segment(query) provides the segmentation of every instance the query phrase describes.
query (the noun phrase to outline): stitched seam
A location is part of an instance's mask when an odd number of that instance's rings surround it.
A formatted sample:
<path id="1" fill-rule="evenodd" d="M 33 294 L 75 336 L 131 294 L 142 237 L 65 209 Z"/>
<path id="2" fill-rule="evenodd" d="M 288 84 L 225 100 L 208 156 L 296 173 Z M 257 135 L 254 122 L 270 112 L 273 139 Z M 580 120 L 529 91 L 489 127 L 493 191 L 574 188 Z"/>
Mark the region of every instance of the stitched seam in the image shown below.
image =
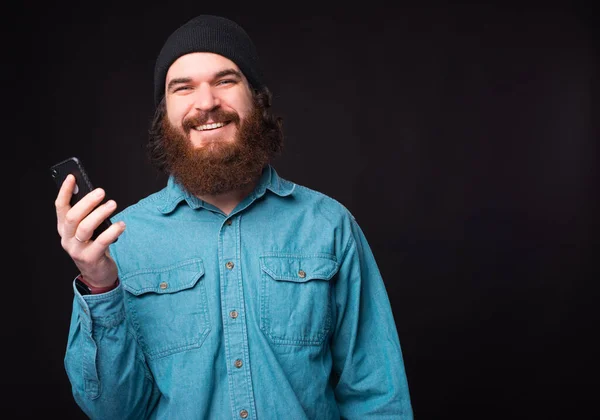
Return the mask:
<path id="1" fill-rule="evenodd" d="M 136 295 L 126 295 L 126 300 L 129 301 L 128 308 L 130 316 L 129 318 L 131 325 L 136 337 L 138 337 L 138 342 L 148 360 L 155 360 L 178 352 L 201 347 L 204 341 L 211 330 L 210 324 L 206 318 L 206 313 L 204 313 L 205 317 L 204 330 L 199 336 L 194 336 L 191 340 L 187 339 L 184 343 L 177 343 L 174 347 L 170 347 L 158 350 L 152 350 L 146 340 L 144 340 L 140 330 L 137 313 L 132 302 L 137 299 Z M 205 298 L 206 300 L 206 293 L 204 293 Z"/>
<path id="2" fill-rule="evenodd" d="M 160 269 L 148 269 L 138 270 L 125 275 L 120 279 L 124 280 L 138 275 L 145 274 L 154 274 L 167 272 L 175 269 L 194 264 L 201 265 L 202 259 L 196 258 L 194 259 L 186 260 L 174 265 L 170 266 Z M 204 267 L 200 267 L 202 268 L 201 272 L 204 273 Z"/>
<path id="3" fill-rule="evenodd" d="M 117 326 L 122 323 L 122 322 L 125 317 L 125 310 L 121 309 L 118 313 L 112 315 L 101 317 L 92 317 L 92 320 L 95 326 L 105 328 L 112 328 Z"/>

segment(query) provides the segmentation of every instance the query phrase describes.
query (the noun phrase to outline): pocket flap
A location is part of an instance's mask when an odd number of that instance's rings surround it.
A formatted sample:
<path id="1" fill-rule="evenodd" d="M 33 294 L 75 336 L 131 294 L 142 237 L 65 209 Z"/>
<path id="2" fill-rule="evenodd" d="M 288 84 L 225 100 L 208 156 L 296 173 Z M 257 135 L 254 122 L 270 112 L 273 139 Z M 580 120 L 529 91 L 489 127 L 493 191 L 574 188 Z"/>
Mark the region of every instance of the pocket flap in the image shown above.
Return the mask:
<path id="1" fill-rule="evenodd" d="M 338 264 L 334 257 L 329 255 L 314 256 L 292 255 L 268 255 L 260 257 L 260 264 L 262 270 L 275 280 L 297 282 L 305 282 L 313 279 L 330 280 L 338 269 Z"/>
<path id="2" fill-rule="evenodd" d="M 194 259 L 181 262 L 167 267 L 139 270 L 127 274 L 121 277 L 121 281 L 125 289 L 129 292 L 135 295 L 139 295 L 150 292 L 159 294 L 172 293 L 193 287 L 204 274 L 204 268 L 202 259 Z"/>

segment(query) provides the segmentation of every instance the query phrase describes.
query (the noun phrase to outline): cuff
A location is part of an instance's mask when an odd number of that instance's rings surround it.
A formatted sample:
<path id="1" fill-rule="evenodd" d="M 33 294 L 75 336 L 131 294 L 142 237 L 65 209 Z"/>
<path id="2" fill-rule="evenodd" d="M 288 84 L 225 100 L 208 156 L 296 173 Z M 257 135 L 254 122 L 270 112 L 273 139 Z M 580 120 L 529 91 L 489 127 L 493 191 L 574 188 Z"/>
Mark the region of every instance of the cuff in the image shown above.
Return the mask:
<path id="1" fill-rule="evenodd" d="M 89 291 L 89 294 L 96 294 L 105 293 L 110 291 L 116 288 L 119 284 L 119 279 L 117 278 L 113 284 L 108 286 L 103 287 L 99 287 L 93 286 L 86 281 L 80 273 L 76 280 L 78 280 L 86 286 Z"/>

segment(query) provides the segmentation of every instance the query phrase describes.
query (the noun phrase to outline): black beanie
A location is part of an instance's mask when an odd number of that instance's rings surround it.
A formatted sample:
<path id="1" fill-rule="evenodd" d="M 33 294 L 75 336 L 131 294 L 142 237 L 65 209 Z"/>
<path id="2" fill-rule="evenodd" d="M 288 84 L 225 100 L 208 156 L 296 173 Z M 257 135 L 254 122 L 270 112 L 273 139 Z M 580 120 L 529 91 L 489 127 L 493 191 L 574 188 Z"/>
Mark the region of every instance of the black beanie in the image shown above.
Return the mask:
<path id="1" fill-rule="evenodd" d="M 254 44 L 243 28 L 236 23 L 223 17 L 208 15 L 200 15 L 190 20 L 181 26 L 168 37 L 159 54 L 155 65 L 154 76 L 154 92 L 155 106 L 159 103 L 164 95 L 165 81 L 168 70 L 172 63 L 185 54 L 196 52 L 212 52 L 223 56 L 234 62 L 240 69 L 254 89 L 260 89 L 263 85 L 263 76 L 257 52 Z"/>

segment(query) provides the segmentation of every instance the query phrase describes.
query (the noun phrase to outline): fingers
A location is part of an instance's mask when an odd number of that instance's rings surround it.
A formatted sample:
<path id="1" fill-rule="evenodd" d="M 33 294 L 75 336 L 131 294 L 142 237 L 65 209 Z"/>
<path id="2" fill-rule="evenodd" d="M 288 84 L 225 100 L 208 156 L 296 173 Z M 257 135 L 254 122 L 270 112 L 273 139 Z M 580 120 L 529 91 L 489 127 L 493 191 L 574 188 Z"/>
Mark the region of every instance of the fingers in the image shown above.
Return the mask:
<path id="1" fill-rule="evenodd" d="M 82 197 L 76 204 L 71 207 L 69 203 L 70 195 L 74 186 L 74 179 L 72 179 L 73 185 L 68 184 L 66 179 L 57 198 L 57 209 L 58 227 L 59 233 L 63 239 L 73 238 L 77 232 L 79 239 L 86 240 L 90 238 L 94 228 L 94 222 L 99 219 L 102 220 L 110 215 L 116 206 L 114 203 L 112 210 L 108 211 L 103 205 L 96 210 L 100 210 L 100 215 L 94 215 L 91 222 L 86 222 L 83 227 L 83 231 L 78 232 L 79 226 L 82 221 L 95 211 L 94 208 L 100 204 L 103 199 L 105 194 L 103 189 L 98 188 Z M 62 194 L 64 187 L 64 196 Z M 89 231 L 89 234 L 85 231 Z"/>
<path id="2" fill-rule="evenodd" d="M 62 185 L 56 198 L 55 203 L 57 218 L 57 226 L 63 249 L 67 252 L 83 275 L 91 281 L 99 284 L 114 280 L 117 275 L 117 268 L 108 251 L 110 244 L 116 241 L 126 228 L 124 222 L 120 221 L 111 225 L 93 240 L 91 239 L 94 232 L 115 210 L 117 206 L 114 200 L 108 200 L 105 204 L 100 204 L 105 196 L 104 190 L 98 188 L 82 197 L 77 203 L 71 206 L 71 202 L 76 182 L 72 175 L 68 175 Z"/>
<path id="3" fill-rule="evenodd" d="M 77 257 L 72 259 L 83 277 L 91 283 L 100 286 L 113 284 L 118 275 L 118 269 L 107 248 L 102 253 L 102 248 L 98 249 L 93 246 L 98 242 L 93 240 L 87 248 L 83 246 L 84 252 L 79 253 Z"/>
<path id="4" fill-rule="evenodd" d="M 122 234 L 125 229 L 125 223 L 121 221 L 114 223 L 103 232 L 93 241 L 87 241 L 83 243 L 79 243 L 73 239 L 77 246 L 72 246 L 70 250 L 69 254 L 81 272 L 82 273 L 88 273 L 95 278 L 103 278 L 104 276 L 102 267 L 106 260 L 108 253 L 108 247 L 113 242 Z"/>
<path id="5" fill-rule="evenodd" d="M 94 240 L 83 240 L 77 233 L 78 240 L 74 237 L 67 239 L 63 238 L 63 246 L 80 269 L 80 270 L 91 271 L 91 267 L 95 267 L 106 257 L 106 253 L 110 244 L 116 241 L 119 236 L 125 231 L 125 222 L 119 221 L 111 225 Z"/>
<path id="6" fill-rule="evenodd" d="M 78 237 L 77 233 L 75 233 L 74 237 L 78 242 L 82 243 L 86 243 L 90 240 L 84 240 Z"/>
<path id="7" fill-rule="evenodd" d="M 97 252 L 104 252 L 108 247 L 111 243 L 115 242 L 120 235 L 124 232 L 125 228 L 125 223 L 122 221 L 118 221 L 110 226 L 95 239 L 92 244 L 99 247 Z"/>
<path id="8" fill-rule="evenodd" d="M 91 239 L 94 232 L 102 223 L 106 218 L 107 220 L 117 207 L 115 200 L 110 200 L 100 205 L 105 196 L 105 191 L 99 187 L 84 196 L 75 204 L 71 206 L 71 201 L 76 182 L 74 177 L 70 174 L 66 178 L 61 187 L 55 201 L 57 216 L 57 223 L 58 231 L 62 239 L 63 247 L 70 253 L 76 250 L 81 251 L 81 244 L 87 244 Z M 112 229 L 106 241 L 106 245 L 99 241 L 99 245 L 104 248 L 114 241 L 122 233 L 122 229 Z"/>
<path id="9" fill-rule="evenodd" d="M 93 241 L 90 240 L 80 243 L 75 239 L 72 240 L 77 243 L 78 246 L 72 250 L 71 255 L 77 263 L 95 265 L 98 261 L 103 259 L 110 244 L 114 242 L 125 230 L 125 224 L 122 220 L 113 224 L 103 232 Z"/>
<path id="10" fill-rule="evenodd" d="M 107 202 L 98 207 L 86 216 L 79 224 L 76 229 L 74 237 L 81 242 L 85 242 L 91 239 L 96 228 L 113 213 L 117 206 L 115 200 L 108 200 Z M 75 205 L 72 209 L 75 210 Z"/>
<path id="11" fill-rule="evenodd" d="M 70 174 L 65 178 L 60 188 L 57 196 L 55 200 L 55 204 L 57 216 L 57 219 L 59 226 L 63 223 L 67 212 L 71 209 L 70 202 L 73 192 L 75 185 L 75 177 Z M 60 234 L 60 228 L 59 231 Z"/>

